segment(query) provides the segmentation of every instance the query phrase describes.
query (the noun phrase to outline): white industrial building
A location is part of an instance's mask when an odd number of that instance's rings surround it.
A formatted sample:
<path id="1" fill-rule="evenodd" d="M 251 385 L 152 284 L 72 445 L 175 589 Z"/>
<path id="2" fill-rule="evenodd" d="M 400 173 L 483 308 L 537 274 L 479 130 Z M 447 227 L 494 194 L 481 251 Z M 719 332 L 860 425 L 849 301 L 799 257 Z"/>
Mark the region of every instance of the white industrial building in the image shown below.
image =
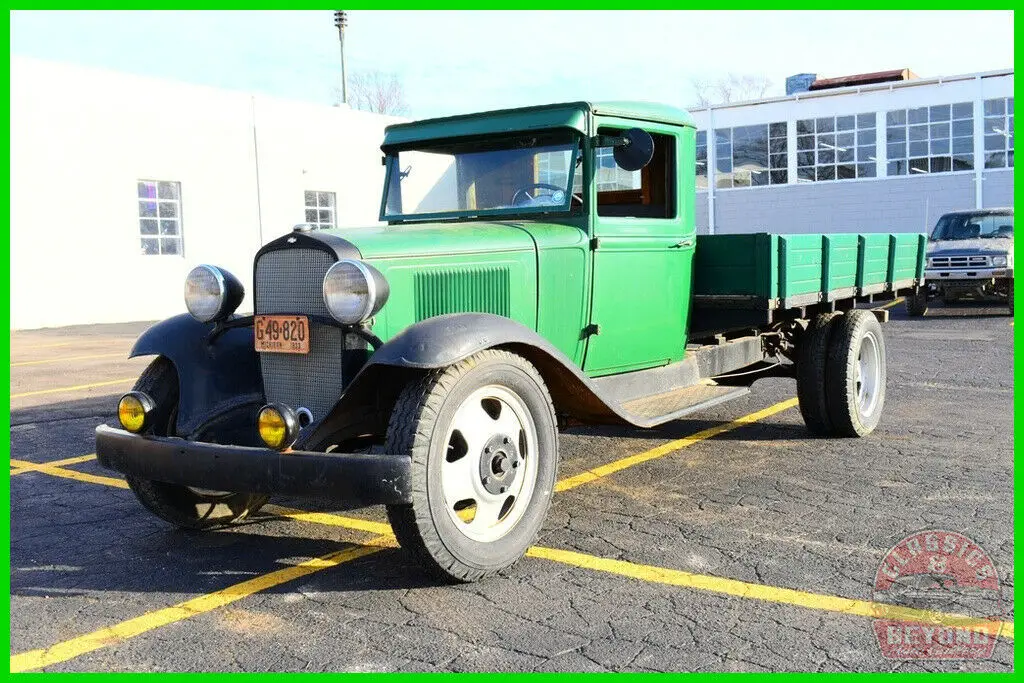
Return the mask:
<path id="1" fill-rule="evenodd" d="M 295 102 L 27 58 L 11 57 L 11 328 L 20 329 L 86 323 L 152 320 L 183 312 L 182 289 L 185 275 L 196 263 L 211 262 L 228 268 L 250 288 L 253 255 L 261 245 L 305 221 L 342 226 L 377 222 L 383 178 L 380 144 L 385 126 L 399 119 L 342 108 Z M 251 299 L 241 308 L 251 310 Z"/>
<path id="2" fill-rule="evenodd" d="M 942 213 L 953 210 L 1013 205 L 1013 70 L 1006 70 L 937 78 L 916 78 L 907 70 L 817 81 L 811 90 L 753 102 L 717 105 L 692 111 L 698 126 L 698 171 L 697 222 L 700 233 L 771 232 L 928 231 Z"/>
<path id="3" fill-rule="evenodd" d="M 12 56 L 11 77 L 11 328 L 20 329 L 87 323 L 152 320 L 183 312 L 182 282 L 189 269 L 200 262 L 217 263 L 237 275 L 251 291 L 252 259 L 258 247 L 302 222 L 339 227 L 377 223 L 383 177 L 379 148 L 385 127 L 398 119 L 335 107 L 310 104 Z M 931 226 L 941 213 L 953 209 L 1013 205 L 1013 74 L 1012 70 L 938 79 L 921 79 L 859 85 L 692 111 L 699 126 L 697 220 L 700 232 L 921 231 Z M 431 183 L 425 175 L 409 182 Z"/>

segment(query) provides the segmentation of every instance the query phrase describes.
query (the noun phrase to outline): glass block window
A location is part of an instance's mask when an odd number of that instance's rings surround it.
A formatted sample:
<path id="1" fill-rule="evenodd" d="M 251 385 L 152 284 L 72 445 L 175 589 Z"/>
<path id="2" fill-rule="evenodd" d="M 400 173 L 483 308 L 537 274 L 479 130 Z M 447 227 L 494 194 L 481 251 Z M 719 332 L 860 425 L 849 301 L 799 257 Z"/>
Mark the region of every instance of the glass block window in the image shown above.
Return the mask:
<path id="1" fill-rule="evenodd" d="M 696 134 L 696 187 L 699 189 L 706 189 L 708 185 L 707 141 L 707 131 L 698 131 Z"/>
<path id="2" fill-rule="evenodd" d="M 876 120 L 874 112 L 799 120 L 797 122 L 797 182 L 813 182 L 876 177 Z"/>
<path id="3" fill-rule="evenodd" d="M 984 101 L 984 142 L 985 168 L 1013 168 L 1013 133 L 1014 127 L 1013 98 L 1006 98 L 992 99 Z"/>
<path id="4" fill-rule="evenodd" d="M 716 187 L 724 188 L 762 186 L 788 183 L 787 160 L 787 138 L 785 122 L 772 123 L 715 130 Z"/>
<path id="5" fill-rule="evenodd" d="M 142 255 L 183 255 L 182 240 L 180 183 L 173 181 L 139 180 L 137 186 L 138 212 Z"/>
<path id="6" fill-rule="evenodd" d="M 305 191 L 305 222 L 314 225 L 316 229 L 335 228 L 335 192 Z"/>
<path id="7" fill-rule="evenodd" d="M 887 165 L 887 176 L 973 170 L 974 165 L 973 154 L 973 104 L 968 102 L 888 111 L 886 119 Z"/>

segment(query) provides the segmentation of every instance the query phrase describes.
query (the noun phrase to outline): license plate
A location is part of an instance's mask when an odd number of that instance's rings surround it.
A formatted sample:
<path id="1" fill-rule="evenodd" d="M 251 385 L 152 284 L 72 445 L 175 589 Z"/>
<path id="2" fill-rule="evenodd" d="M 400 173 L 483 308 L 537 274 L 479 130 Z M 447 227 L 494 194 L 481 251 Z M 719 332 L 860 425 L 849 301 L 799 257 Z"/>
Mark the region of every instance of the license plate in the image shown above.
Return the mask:
<path id="1" fill-rule="evenodd" d="M 259 315 L 254 318 L 255 342 L 255 351 L 263 352 L 306 354 L 310 352 L 310 335 L 308 318 L 304 316 L 286 315 Z"/>

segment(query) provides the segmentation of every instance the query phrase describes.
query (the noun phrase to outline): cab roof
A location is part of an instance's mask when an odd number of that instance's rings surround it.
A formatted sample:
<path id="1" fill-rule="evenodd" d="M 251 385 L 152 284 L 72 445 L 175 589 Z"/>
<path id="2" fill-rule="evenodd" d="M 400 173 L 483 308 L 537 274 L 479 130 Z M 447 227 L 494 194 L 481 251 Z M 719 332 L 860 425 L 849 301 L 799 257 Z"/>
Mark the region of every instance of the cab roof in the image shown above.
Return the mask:
<path id="1" fill-rule="evenodd" d="M 681 126 L 696 127 L 688 111 L 667 105 L 641 101 L 623 101 L 589 102 L 579 101 L 490 111 L 421 120 L 387 126 L 383 148 L 400 146 L 424 140 L 506 133 L 554 128 L 572 128 L 589 135 L 589 120 L 592 115 L 601 115 Z"/>

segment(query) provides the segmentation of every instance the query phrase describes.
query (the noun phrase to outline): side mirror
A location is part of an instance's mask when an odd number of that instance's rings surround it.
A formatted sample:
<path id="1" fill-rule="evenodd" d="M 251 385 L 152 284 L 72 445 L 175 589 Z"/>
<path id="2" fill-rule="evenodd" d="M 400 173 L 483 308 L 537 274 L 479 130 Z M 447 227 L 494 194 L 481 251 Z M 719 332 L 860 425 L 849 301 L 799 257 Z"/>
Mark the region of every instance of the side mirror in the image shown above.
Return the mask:
<path id="1" fill-rule="evenodd" d="M 653 157 L 654 143 L 652 136 L 644 130 L 637 128 L 633 128 L 625 130 L 621 135 L 623 143 L 614 146 L 613 156 L 617 165 L 627 171 L 637 171 L 649 164 Z"/>

